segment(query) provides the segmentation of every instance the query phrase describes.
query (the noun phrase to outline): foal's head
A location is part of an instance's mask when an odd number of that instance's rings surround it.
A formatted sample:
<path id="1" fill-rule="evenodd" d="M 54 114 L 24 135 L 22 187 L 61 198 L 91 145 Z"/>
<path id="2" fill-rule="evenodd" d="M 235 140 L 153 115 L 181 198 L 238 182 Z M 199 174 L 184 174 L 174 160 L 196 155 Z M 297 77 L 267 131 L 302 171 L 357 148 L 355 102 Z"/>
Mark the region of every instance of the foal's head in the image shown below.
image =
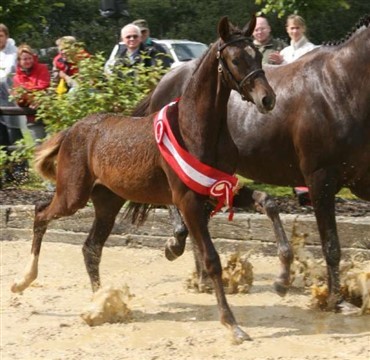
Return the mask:
<path id="1" fill-rule="evenodd" d="M 241 31 L 229 22 L 227 17 L 223 17 L 218 24 L 218 31 L 220 38 L 217 43 L 218 49 L 217 55 L 219 60 L 219 72 L 229 87 L 239 92 L 243 99 L 253 102 L 261 113 L 265 113 L 273 109 L 275 102 L 275 94 L 266 79 L 262 66 L 262 55 L 254 45 L 251 37 L 256 23 L 256 19 L 254 15 L 252 19 Z"/>

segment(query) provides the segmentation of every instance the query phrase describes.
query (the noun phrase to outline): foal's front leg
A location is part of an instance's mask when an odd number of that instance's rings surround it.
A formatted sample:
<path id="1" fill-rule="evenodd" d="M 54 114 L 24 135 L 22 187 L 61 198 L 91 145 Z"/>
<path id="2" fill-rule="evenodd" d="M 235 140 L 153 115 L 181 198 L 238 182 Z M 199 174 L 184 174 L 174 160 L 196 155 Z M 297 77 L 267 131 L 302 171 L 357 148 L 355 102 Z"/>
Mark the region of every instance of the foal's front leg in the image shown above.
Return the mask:
<path id="1" fill-rule="evenodd" d="M 168 260 L 172 261 L 176 259 L 184 253 L 186 243 L 186 239 L 188 235 L 188 230 L 182 219 L 181 215 L 176 207 L 170 204 L 168 207 L 169 214 L 172 221 L 174 238 L 169 239 L 166 244 L 165 249 L 165 255 Z"/>
<path id="2" fill-rule="evenodd" d="M 181 202 L 177 204 L 181 210 L 189 230 L 192 236 L 195 240 L 205 269 L 213 282 L 219 310 L 221 323 L 231 330 L 234 343 L 240 343 L 246 340 L 252 340 L 239 326 L 229 306 L 226 298 L 222 281 L 222 269 L 220 259 L 212 241 L 208 229 L 208 219 L 204 211 L 204 197 L 198 195 L 189 190 L 186 195 L 181 197 Z"/>

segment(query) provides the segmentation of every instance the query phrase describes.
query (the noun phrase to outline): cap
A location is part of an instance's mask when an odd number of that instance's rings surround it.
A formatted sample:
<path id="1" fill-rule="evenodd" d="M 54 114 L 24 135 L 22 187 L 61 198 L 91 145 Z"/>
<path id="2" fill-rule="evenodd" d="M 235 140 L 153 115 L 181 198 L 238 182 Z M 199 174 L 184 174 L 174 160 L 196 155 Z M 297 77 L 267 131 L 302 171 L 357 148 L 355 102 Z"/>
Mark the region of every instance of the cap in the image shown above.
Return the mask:
<path id="1" fill-rule="evenodd" d="M 139 27 L 141 31 L 142 30 L 149 30 L 148 24 L 146 20 L 144 19 L 140 19 L 133 21 L 133 24 Z"/>

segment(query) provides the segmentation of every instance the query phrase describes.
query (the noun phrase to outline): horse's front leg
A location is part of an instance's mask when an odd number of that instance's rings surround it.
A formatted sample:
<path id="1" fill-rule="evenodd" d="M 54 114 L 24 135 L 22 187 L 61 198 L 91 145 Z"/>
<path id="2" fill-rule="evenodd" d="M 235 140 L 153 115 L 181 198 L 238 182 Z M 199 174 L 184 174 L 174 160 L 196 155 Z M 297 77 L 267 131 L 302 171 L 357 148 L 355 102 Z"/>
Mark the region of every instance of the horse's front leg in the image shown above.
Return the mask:
<path id="1" fill-rule="evenodd" d="M 235 197 L 234 206 L 244 208 L 249 207 L 253 204 L 259 209 L 260 207 L 272 222 L 278 250 L 278 254 L 281 265 L 281 271 L 274 284 L 276 292 L 281 296 L 286 295 L 290 285 L 290 269 L 293 258 L 293 251 L 290 243 L 288 240 L 280 218 L 278 208 L 275 202 L 267 193 L 259 191 L 252 190 L 244 186 Z"/>
<path id="2" fill-rule="evenodd" d="M 205 268 L 213 282 L 219 310 L 221 323 L 231 330 L 234 343 L 240 343 L 246 340 L 251 340 L 249 336 L 239 327 L 229 306 L 226 298 L 222 281 L 222 269 L 220 259 L 211 239 L 208 228 L 208 219 L 204 211 L 204 197 L 198 195 L 191 191 L 188 191 L 177 204 L 183 215 L 185 221 L 192 236 L 195 240 Z"/>
<path id="3" fill-rule="evenodd" d="M 341 252 L 336 223 L 335 212 L 335 195 L 337 191 L 337 180 L 334 172 L 323 169 L 315 172 L 311 177 L 310 186 L 310 196 L 312 201 L 321 241 L 322 249 L 326 262 L 327 266 L 329 295 L 328 300 L 328 310 L 338 310 L 338 306 L 342 299 L 340 291 L 340 282 L 339 265 L 341 257 Z"/>

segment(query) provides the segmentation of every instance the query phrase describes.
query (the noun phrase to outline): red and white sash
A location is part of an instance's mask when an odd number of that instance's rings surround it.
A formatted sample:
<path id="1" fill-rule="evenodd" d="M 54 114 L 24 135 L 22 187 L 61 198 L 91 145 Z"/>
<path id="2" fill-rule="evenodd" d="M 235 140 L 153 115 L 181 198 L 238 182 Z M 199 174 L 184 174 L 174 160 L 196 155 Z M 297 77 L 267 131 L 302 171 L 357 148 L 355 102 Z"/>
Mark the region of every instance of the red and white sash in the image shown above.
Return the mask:
<path id="1" fill-rule="evenodd" d="M 217 212 L 225 205 L 229 210 L 229 220 L 232 220 L 233 214 L 232 207 L 234 194 L 239 188 L 238 178 L 234 175 L 228 174 L 201 162 L 179 145 L 171 129 L 167 116 L 167 109 L 171 106 L 177 106 L 177 100 L 167 105 L 158 112 L 154 120 L 154 125 L 155 137 L 160 151 L 163 157 L 184 183 L 192 190 L 200 194 L 216 198 L 217 204 L 211 215 L 213 215 Z"/>

